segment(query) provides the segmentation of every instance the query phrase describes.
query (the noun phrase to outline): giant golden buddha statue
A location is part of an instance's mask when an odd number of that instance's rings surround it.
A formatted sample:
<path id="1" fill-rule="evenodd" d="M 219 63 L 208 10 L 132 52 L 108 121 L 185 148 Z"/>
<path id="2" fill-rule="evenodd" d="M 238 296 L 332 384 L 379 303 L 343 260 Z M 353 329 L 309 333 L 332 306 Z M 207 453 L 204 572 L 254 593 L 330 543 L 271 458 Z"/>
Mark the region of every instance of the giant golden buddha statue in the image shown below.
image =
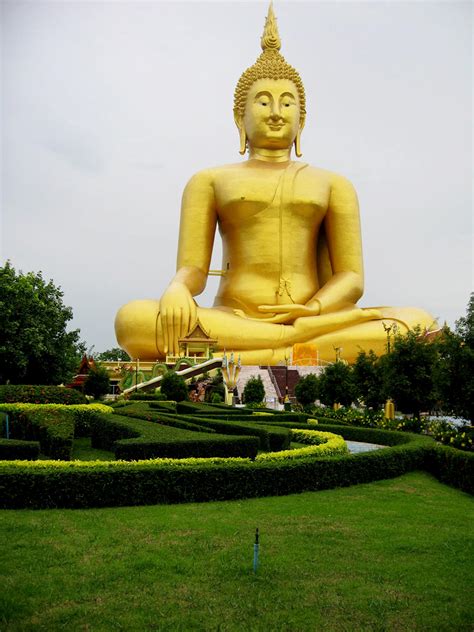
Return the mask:
<path id="1" fill-rule="evenodd" d="M 305 91 L 299 74 L 280 54 L 280 41 L 271 5 L 261 41 L 263 52 L 254 64 L 241 75 L 235 91 L 234 116 L 240 137 L 240 154 L 249 153 L 246 161 L 203 170 L 192 177 L 183 194 L 176 274 L 160 299 L 136 300 L 125 305 L 118 312 L 115 325 L 118 342 L 134 359 L 155 360 L 179 354 L 178 339 L 185 337 L 198 321 L 218 343 L 218 350 L 233 350 L 239 353 L 243 364 L 276 364 L 289 358 L 295 345 L 306 345 L 316 349 L 321 360 L 334 359 L 334 349 L 342 347 L 344 359 L 353 360 L 361 349 L 385 353 L 386 329 L 396 322 L 401 333 L 416 326 L 430 328 L 435 323 L 430 315 L 418 308 L 361 308 L 356 305 L 363 293 L 364 279 L 358 201 L 353 186 L 344 177 L 290 158 L 293 146 L 297 157 L 301 157 L 300 140 L 306 117 Z M 223 244 L 222 276 L 213 308 L 198 307 L 193 297 L 203 292 L 207 282 L 216 227 L 220 233 Z"/>

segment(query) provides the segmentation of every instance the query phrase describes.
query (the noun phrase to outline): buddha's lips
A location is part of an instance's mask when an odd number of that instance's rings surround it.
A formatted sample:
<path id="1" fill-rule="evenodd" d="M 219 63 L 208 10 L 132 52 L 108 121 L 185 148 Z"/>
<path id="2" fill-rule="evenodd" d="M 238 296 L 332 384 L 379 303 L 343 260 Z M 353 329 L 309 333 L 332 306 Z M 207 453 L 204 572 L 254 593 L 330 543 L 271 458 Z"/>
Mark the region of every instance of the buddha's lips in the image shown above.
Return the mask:
<path id="1" fill-rule="evenodd" d="M 282 124 L 268 124 L 271 130 L 275 130 L 276 131 L 281 129 L 284 125 L 284 123 L 280 123 Z"/>

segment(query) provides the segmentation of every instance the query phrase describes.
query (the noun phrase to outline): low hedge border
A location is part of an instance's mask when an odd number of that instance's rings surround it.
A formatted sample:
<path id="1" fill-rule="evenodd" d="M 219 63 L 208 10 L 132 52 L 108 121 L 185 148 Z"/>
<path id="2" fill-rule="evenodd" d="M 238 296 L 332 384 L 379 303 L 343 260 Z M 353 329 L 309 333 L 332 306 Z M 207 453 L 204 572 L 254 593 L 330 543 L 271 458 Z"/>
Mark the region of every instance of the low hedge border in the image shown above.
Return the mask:
<path id="1" fill-rule="evenodd" d="M 402 437 L 403 443 L 387 449 L 355 455 L 326 458 L 305 458 L 275 461 L 251 461 L 244 459 L 211 459 L 171 463 L 167 461 L 71 463 L 47 462 L 4 462 L 0 464 L 0 502 L 2 508 L 93 507 L 224 500 L 287 494 L 346 486 L 399 476 L 415 469 L 430 469 L 432 465 L 433 440 L 405 433 Z M 450 483 L 462 488 L 464 479 L 453 481 L 455 474 L 454 467 L 450 477 Z M 462 453 L 456 459 L 471 457 L 469 453 Z M 437 460 L 441 468 L 444 455 Z M 435 450 L 450 450 L 442 447 Z"/>
<path id="2" fill-rule="evenodd" d="M 91 425 L 91 442 L 93 447 L 113 451 L 117 459 L 128 460 L 155 459 L 159 457 L 163 457 L 179 459 L 189 457 L 238 457 L 254 459 L 258 450 L 259 442 L 257 438 L 251 437 L 229 437 L 211 432 L 207 434 L 188 431 L 120 415 L 103 415 L 97 414 Z"/>
<path id="3" fill-rule="evenodd" d="M 234 422 L 234 417 L 229 420 L 223 420 L 218 417 L 210 417 L 173 414 L 168 414 L 164 412 L 159 412 L 153 407 L 144 402 L 119 409 L 120 415 L 127 416 L 187 430 L 202 432 L 218 432 L 225 435 L 247 435 L 259 437 L 260 441 L 259 449 L 267 451 L 277 451 L 289 448 L 290 442 L 290 435 L 289 430 L 275 427 L 265 427 L 252 422 L 252 417 L 248 416 L 244 417 L 244 421 Z"/>
<path id="4" fill-rule="evenodd" d="M 438 445 L 431 450 L 427 465 L 427 470 L 435 476 L 440 481 L 451 486 L 456 487 L 470 494 L 474 494 L 474 453 L 461 450 L 442 445 Z"/>
<path id="5" fill-rule="evenodd" d="M 348 454 L 348 449 L 344 440 L 341 436 L 329 432 L 325 432 L 303 429 L 290 429 L 291 440 L 309 445 L 307 447 L 259 454 L 256 461 L 267 460 L 294 459 L 311 456 L 318 457 L 323 457 Z"/>
<path id="6" fill-rule="evenodd" d="M 223 434 L 234 435 L 251 435 L 259 438 L 260 442 L 260 449 L 266 451 L 277 451 L 289 448 L 291 439 L 289 429 L 270 425 L 265 427 L 252 421 L 252 418 L 246 417 L 244 421 L 240 420 L 234 421 L 234 417 L 230 420 L 224 420 L 217 418 L 193 417 L 189 415 L 184 416 L 176 415 L 174 418 L 178 420 L 188 420 L 193 423 L 199 424 L 206 428 L 211 428 Z"/>
<path id="7" fill-rule="evenodd" d="M 84 395 L 78 391 L 70 388 L 55 386 L 43 385 L 0 385 L 0 402 L 11 403 L 34 403 L 38 404 L 55 403 L 63 404 L 67 405 L 72 404 L 86 404 L 87 401 Z"/>
<path id="8" fill-rule="evenodd" d="M 10 419 L 10 432 L 13 439 L 39 441 L 41 452 L 52 459 L 70 460 L 72 453 L 74 436 L 89 436 L 91 422 L 98 413 L 112 413 L 112 408 L 101 404 L 79 405 L 51 404 L 14 403 L 10 404 L 0 404 L 0 413 L 8 414 Z M 0 419 L 2 426 L 2 434 L 5 434 L 4 421 Z"/>
<path id="9" fill-rule="evenodd" d="M 145 401 L 139 404 L 133 403 L 124 408 L 120 408 L 118 414 L 129 417 L 159 423 L 176 428 L 198 432 L 216 432 L 212 429 L 201 425 L 201 418 L 197 419 L 196 423 L 191 422 L 188 417 L 184 418 L 171 414 L 173 412 L 162 410 L 158 411 L 150 406 Z"/>
<path id="10" fill-rule="evenodd" d="M 0 460 L 36 460 L 38 457 L 40 449 L 40 444 L 36 441 L 26 441 L 2 438 L 0 441 Z"/>

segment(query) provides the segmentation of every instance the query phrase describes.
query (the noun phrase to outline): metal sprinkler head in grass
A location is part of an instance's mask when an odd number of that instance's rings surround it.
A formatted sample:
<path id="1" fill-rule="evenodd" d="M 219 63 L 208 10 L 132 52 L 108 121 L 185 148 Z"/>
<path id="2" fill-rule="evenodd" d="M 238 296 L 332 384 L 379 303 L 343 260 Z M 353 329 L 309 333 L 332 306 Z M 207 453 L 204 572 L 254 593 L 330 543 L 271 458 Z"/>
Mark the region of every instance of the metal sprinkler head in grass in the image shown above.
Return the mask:
<path id="1" fill-rule="evenodd" d="M 256 528 L 255 539 L 254 548 L 253 569 L 254 573 L 256 573 L 258 569 L 259 561 L 259 530 L 260 529 Z"/>

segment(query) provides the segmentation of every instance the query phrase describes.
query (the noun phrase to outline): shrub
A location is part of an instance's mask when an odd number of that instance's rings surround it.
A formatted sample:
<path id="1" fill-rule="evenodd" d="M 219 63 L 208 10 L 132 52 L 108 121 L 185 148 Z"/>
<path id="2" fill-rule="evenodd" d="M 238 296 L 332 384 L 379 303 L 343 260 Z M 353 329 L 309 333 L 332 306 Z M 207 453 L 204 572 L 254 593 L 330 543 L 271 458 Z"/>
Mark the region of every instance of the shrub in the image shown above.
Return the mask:
<path id="1" fill-rule="evenodd" d="M 265 397 L 265 391 L 263 383 L 259 375 L 256 377 L 250 377 L 246 384 L 244 388 L 243 394 L 243 398 L 246 405 L 253 404 L 260 404 L 264 401 Z"/>
<path id="2" fill-rule="evenodd" d="M 214 431 L 201 425 L 199 418 L 194 422 L 188 419 L 178 418 L 172 413 L 175 411 L 154 410 L 145 403 L 133 404 L 119 411 L 121 415 L 133 418 L 157 423 L 176 428 L 198 432 L 214 432 Z"/>
<path id="3" fill-rule="evenodd" d="M 35 409 L 24 409 L 22 413 L 11 414 L 11 437 L 17 439 L 39 441 L 42 453 L 54 459 L 69 460 L 72 452 L 74 435 L 74 418 L 67 410 Z"/>
<path id="4" fill-rule="evenodd" d="M 314 403 L 318 397 L 319 391 L 319 381 L 317 376 L 313 374 L 309 374 L 309 375 L 302 377 L 297 384 L 295 388 L 295 395 L 298 401 L 302 406 L 306 407 Z"/>
<path id="5" fill-rule="evenodd" d="M 84 393 L 92 396 L 96 399 L 99 399 L 109 392 L 110 380 L 107 369 L 99 364 L 97 364 L 90 368 L 84 386 Z"/>
<path id="6" fill-rule="evenodd" d="M 258 440 L 253 437 L 231 437 L 215 434 L 196 433 L 136 419 L 117 415 L 97 415 L 92 425 L 91 432 L 92 446 L 103 449 L 114 451 L 117 459 L 131 460 L 150 459 L 161 457 L 177 458 L 177 459 L 189 457 L 235 456 L 251 458 L 255 458 L 258 448 Z"/>
<path id="7" fill-rule="evenodd" d="M 88 436 L 90 423 L 97 413 L 107 414 L 112 412 L 111 408 L 101 404 L 79 405 L 14 403 L 16 404 L 0 404 L 0 410 L 8 414 L 11 418 L 11 429 L 12 437 L 24 440 L 39 440 L 42 452 L 52 458 L 68 460 L 71 456 L 74 436 Z"/>
<path id="8" fill-rule="evenodd" d="M 325 457 L 344 454 L 348 454 L 348 449 L 344 440 L 341 436 L 333 433 L 302 429 L 291 429 L 291 439 L 297 442 L 308 444 L 309 447 L 289 450 L 283 450 L 279 452 L 271 452 L 258 455 L 257 460 L 267 460 L 294 459 L 311 456 L 318 457 Z"/>
<path id="9" fill-rule="evenodd" d="M 38 458 L 40 447 L 39 441 L 26 441 L 10 439 L 0 439 L 0 460 L 34 460 Z"/>
<path id="10" fill-rule="evenodd" d="M 173 371 L 170 371 L 164 375 L 161 382 L 161 393 L 165 396 L 167 400 L 172 400 L 178 402 L 188 399 L 188 390 L 184 378 Z"/>
<path id="11" fill-rule="evenodd" d="M 437 446 L 430 451 L 427 469 L 439 480 L 444 483 L 460 489 L 468 493 L 474 494 L 474 454 L 465 452 L 445 446 Z"/>
<path id="12" fill-rule="evenodd" d="M 161 393 L 150 393 L 139 391 L 131 394 L 128 399 L 134 401 L 151 401 L 155 402 L 166 401 L 165 395 Z"/>
<path id="13" fill-rule="evenodd" d="M 11 403 L 21 402 L 22 403 L 30 403 L 45 404 L 49 403 L 68 404 L 86 404 L 87 401 L 83 394 L 76 390 L 68 388 L 55 386 L 17 385 L 0 385 L 0 402 Z"/>
<path id="14" fill-rule="evenodd" d="M 0 465 L 0 506 L 4 508 L 35 507 L 92 507 L 223 500 L 295 493 L 320 490 L 395 477 L 412 470 L 424 468 L 433 445 L 433 439 L 413 435 L 361 428 L 344 428 L 343 432 L 384 433 L 405 442 L 392 448 L 362 454 L 318 459 L 310 457 L 290 460 L 252 462 L 247 459 L 214 459 L 174 461 L 64 463 L 39 461 L 30 463 L 6 462 Z M 470 458 L 467 453 L 459 453 Z"/>
<path id="15" fill-rule="evenodd" d="M 188 416 L 181 419 L 192 420 L 204 427 L 211 428 L 218 432 L 223 434 L 240 435 L 250 435 L 259 439 L 259 446 L 261 450 L 269 451 L 276 451 L 288 448 L 290 444 L 290 432 L 286 429 L 267 426 L 266 428 L 259 424 L 248 421 L 236 421 L 232 418 L 225 421 L 221 419 L 199 417 L 193 418 Z"/>

